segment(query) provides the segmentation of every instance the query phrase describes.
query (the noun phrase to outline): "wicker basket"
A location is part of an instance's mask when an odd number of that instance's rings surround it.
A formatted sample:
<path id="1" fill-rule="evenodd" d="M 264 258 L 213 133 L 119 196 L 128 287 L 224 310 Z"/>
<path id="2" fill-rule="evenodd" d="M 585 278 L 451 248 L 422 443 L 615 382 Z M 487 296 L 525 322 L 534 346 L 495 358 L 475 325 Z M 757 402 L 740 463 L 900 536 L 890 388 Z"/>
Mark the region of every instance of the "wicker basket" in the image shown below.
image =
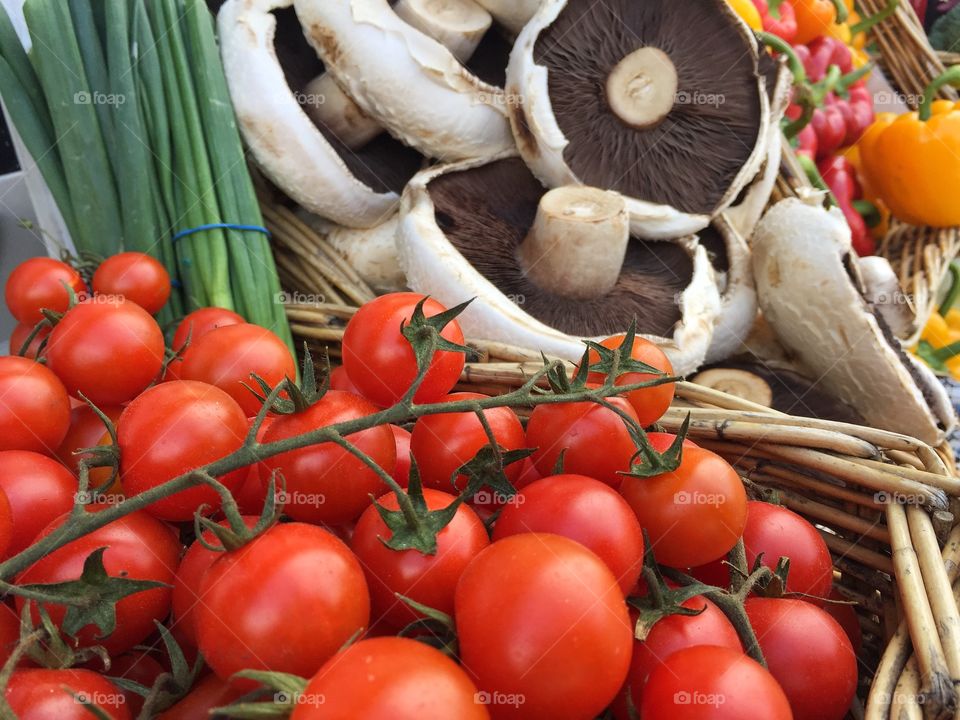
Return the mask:
<path id="1" fill-rule="evenodd" d="M 956 477 L 949 448 L 936 449 L 903 435 L 842 423 L 790 416 L 699 385 L 679 383 L 676 402 L 660 423 L 667 430 L 676 430 L 689 412 L 692 438 L 731 461 L 755 497 L 777 496 L 782 503 L 817 524 L 833 555 L 837 590 L 856 604 L 865 643 L 860 658 L 861 693 L 851 715 L 855 718 L 920 718 L 923 706 L 932 718 L 952 718 L 958 702 L 952 679 L 960 677 L 960 617 L 951 587 L 960 569 L 960 528 L 954 528 L 954 499 L 960 497 L 960 478 Z M 280 274 L 287 288 L 324 297 L 325 303 L 300 303 L 292 292 L 287 313 L 295 335 L 319 353 L 327 352 L 336 363 L 345 324 L 360 304 L 376 295 L 326 243 L 287 208 L 270 206 L 264 212 L 274 237 Z M 472 341 L 481 358 L 465 367 L 459 388 L 497 395 L 519 386 L 542 362 L 538 352 L 493 342 Z"/>

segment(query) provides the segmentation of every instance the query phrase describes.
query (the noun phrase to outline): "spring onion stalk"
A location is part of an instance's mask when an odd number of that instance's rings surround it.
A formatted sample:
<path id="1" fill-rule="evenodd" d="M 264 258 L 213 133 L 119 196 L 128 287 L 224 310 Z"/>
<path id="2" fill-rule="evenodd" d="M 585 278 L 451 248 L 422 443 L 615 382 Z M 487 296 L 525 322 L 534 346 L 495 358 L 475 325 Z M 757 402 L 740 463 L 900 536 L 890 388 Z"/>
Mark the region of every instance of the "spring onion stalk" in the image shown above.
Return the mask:
<path id="1" fill-rule="evenodd" d="M 14 76 L 29 99 L 33 107 L 33 111 L 40 125 L 40 129 L 50 138 L 54 137 L 54 130 L 42 89 L 37 76 L 5 9 L 0 5 L 0 54 L 8 64 Z"/>
<path id="2" fill-rule="evenodd" d="M 103 138 L 110 138 L 115 130 L 114 116 L 112 109 L 111 83 L 108 73 L 104 47 L 97 30 L 91 0 L 68 0 L 69 10 L 83 63 L 82 67 L 89 85 L 92 103 L 98 117 Z M 122 157 L 122 153 L 116 145 L 108 141 L 105 146 L 115 168 L 118 157 Z M 124 5 L 124 3 L 108 2 L 108 6 Z"/>
<path id="3" fill-rule="evenodd" d="M 31 59 L 44 91 L 57 139 L 56 146 L 61 158 L 66 183 L 73 201 L 74 218 L 79 237 L 74 238 L 79 248 L 101 255 L 108 255 L 116 248 L 122 229 L 115 180 L 96 112 L 90 86 L 84 73 L 81 54 L 67 5 L 61 0 L 26 0 L 24 11 L 32 42 Z"/>

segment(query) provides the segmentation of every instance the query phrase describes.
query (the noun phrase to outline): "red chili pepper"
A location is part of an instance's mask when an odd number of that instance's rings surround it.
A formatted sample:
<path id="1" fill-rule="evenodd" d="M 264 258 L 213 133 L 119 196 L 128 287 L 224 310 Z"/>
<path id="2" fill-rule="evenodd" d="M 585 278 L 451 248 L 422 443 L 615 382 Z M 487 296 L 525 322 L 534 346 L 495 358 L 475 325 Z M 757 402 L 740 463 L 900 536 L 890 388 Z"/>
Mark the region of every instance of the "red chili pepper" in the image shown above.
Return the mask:
<path id="1" fill-rule="evenodd" d="M 764 31 L 771 33 L 790 43 L 794 43 L 798 30 L 798 25 L 795 10 L 790 0 L 752 0 L 760 14 Z"/>
<path id="2" fill-rule="evenodd" d="M 806 155 L 812 162 L 816 158 L 818 151 L 818 139 L 815 131 L 811 125 L 807 125 L 798 133 L 794 139 L 796 153 L 800 155 Z"/>
<path id="3" fill-rule="evenodd" d="M 817 166 L 823 180 L 829 188 L 844 215 L 851 230 L 853 248 L 860 256 L 873 255 L 877 249 L 866 222 L 855 207 L 855 202 L 862 199 L 862 189 L 856 176 L 855 168 L 845 156 L 835 156 L 820 161 Z"/>

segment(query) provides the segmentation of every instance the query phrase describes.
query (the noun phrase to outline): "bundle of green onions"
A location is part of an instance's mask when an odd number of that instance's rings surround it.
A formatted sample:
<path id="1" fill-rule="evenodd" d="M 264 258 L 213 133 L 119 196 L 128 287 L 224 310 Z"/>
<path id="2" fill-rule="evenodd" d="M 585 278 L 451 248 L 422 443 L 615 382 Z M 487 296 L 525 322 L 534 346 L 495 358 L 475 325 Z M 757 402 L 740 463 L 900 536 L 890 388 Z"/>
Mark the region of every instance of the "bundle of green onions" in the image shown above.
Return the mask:
<path id="1" fill-rule="evenodd" d="M 105 256 L 124 250 L 146 251 L 163 262 L 176 282 L 164 319 L 171 320 L 196 307 L 217 306 L 235 310 L 252 322 L 269 328 L 290 343 L 290 331 L 279 299 L 279 281 L 245 158 L 217 46 L 212 16 L 203 0 L 25 0 L 24 11 L 33 47 L 26 53 L 6 13 L 0 9 L 0 93 L 13 122 L 49 188 L 78 252 Z"/>

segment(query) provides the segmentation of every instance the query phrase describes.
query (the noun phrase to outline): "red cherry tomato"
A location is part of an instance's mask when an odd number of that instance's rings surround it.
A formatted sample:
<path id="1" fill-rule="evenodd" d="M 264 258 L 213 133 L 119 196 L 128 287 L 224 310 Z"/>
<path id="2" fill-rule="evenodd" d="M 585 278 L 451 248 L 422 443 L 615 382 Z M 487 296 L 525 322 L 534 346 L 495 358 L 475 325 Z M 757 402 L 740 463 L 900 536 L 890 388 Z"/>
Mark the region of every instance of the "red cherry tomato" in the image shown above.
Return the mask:
<path id="1" fill-rule="evenodd" d="M 185 552 L 177 570 L 172 589 L 172 614 L 176 621 L 176 627 L 184 638 L 193 646 L 197 646 L 197 634 L 196 617 L 197 607 L 204 601 L 201 589 L 206 572 L 215 561 L 221 557 L 222 553 L 207 548 L 196 539 Z M 212 532 L 208 530 L 203 533 L 204 541 L 216 547 L 218 543 Z M 248 528 L 253 528 L 260 518 L 247 516 L 244 520 Z M 221 525 L 228 527 L 227 521 L 221 521 Z"/>
<path id="2" fill-rule="evenodd" d="M 551 718 L 555 720 L 578 720 L 595 717 L 613 701 L 627 674 L 634 635 L 622 593 L 612 573 L 598 556 L 571 539 L 549 534 L 528 533 L 500 539 L 478 555 L 465 571 L 456 589 L 455 616 L 463 667 L 476 679 L 482 697 L 491 698 L 491 711 L 496 718 Z"/>
<path id="3" fill-rule="evenodd" d="M 749 598 L 746 604 L 747 614 L 756 633 L 770 672 L 782 687 L 790 703 L 794 720 L 843 720 L 846 716 L 857 687 L 857 661 L 848 637 L 838 623 L 822 609 L 800 600 L 787 599 Z"/>
<path id="4" fill-rule="evenodd" d="M 636 413 L 641 425 L 645 427 L 652 425 L 663 416 L 672 402 L 675 390 L 675 383 L 669 383 L 628 392 L 626 396 Z M 668 376 L 674 376 L 674 371 L 672 365 L 667 357 L 657 345 L 641 337 L 635 337 L 631 352 L 631 357 L 663 372 Z M 618 386 L 630 385 L 656 379 L 661 376 L 647 373 L 626 373 L 619 376 L 614 383 Z M 617 349 L 621 347 L 626 335 L 619 335 L 603 340 L 600 344 L 606 348 Z M 603 383 L 606 379 L 606 373 L 591 372 L 588 377 L 588 381 L 594 383 Z M 590 349 L 588 362 L 592 365 L 600 361 L 599 353 Z"/>
<path id="5" fill-rule="evenodd" d="M 191 345 L 214 329 L 227 326 L 245 324 L 245 319 L 240 315 L 230 310 L 214 307 L 205 307 L 194 311 L 185 316 L 177 326 L 171 347 L 175 350 L 181 350 L 187 343 L 188 337 Z"/>
<path id="6" fill-rule="evenodd" d="M 18 355 L 27 339 L 33 331 L 33 326 L 22 324 L 18 324 L 12 332 L 9 343 L 9 351 L 11 355 Z M 44 326 L 32 340 L 23 356 L 30 359 L 36 359 L 39 348 L 44 339 L 48 337 L 52 329 L 50 326 Z"/>
<path id="7" fill-rule="evenodd" d="M 246 692 L 241 688 L 234 687 L 219 678 L 215 674 L 210 674 L 198 681 L 189 694 L 173 706 L 158 716 L 157 720 L 211 720 L 211 710 L 229 705 Z"/>
<path id="8" fill-rule="evenodd" d="M 85 647 L 101 644 L 113 655 L 129 650 L 154 632 L 154 622 L 164 619 L 169 612 L 171 603 L 171 585 L 179 562 L 180 544 L 172 529 L 143 512 L 134 512 L 65 545 L 40 559 L 17 577 L 17 584 L 45 584 L 77 580 L 89 555 L 100 548 L 107 548 L 103 556 L 104 566 L 109 576 L 154 581 L 167 585 L 124 597 L 116 605 L 116 628 L 107 638 L 99 638 L 100 630 L 93 624 L 83 628 L 76 634 L 79 645 Z M 65 606 L 45 604 L 51 618 L 58 626 L 62 623 L 66 610 Z M 49 534 L 67 519 L 62 517 L 47 527 L 42 535 Z M 25 601 L 17 597 L 17 609 L 21 612 Z"/>
<path id="9" fill-rule="evenodd" d="M 675 441 L 677 436 L 669 433 L 655 432 L 648 432 L 647 437 L 651 445 L 657 452 L 662 453 L 666 452 L 672 445 Z M 685 438 L 683 442 L 683 448 L 686 449 L 692 447 L 699 447 L 696 443 L 689 439 Z"/>
<path id="10" fill-rule="evenodd" d="M 32 360 L 14 356 L 0 357 L 0 450 L 23 450 L 52 454 L 61 443 L 69 428 L 70 416 L 70 402 L 63 384 L 49 369 Z"/>
<path id="11" fill-rule="evenodd" d="M 7 279 L 5 289 L 5 299 L 10 312 L 19 322 L 32 327 L 43 318 L 41 310 L 46 309 L 60 313 L 67 311 L 70 298 L 67 286 L 80 298 L 86 291 L 86 286 L 78 272 L 67 264 L 52 258 L 38 257 L 29 259 L 16 267 Z"/>
<path id="12" fill-rule="evenodd" d="M 7 557 L 14 538 L 13 510 L 5 492 L 0 487 L 0 557 Z"/>
<path id="13" fill-rule="evenodd" d="M 163 264 L 148 254 L 137 252 L 123 252 L 107 258 L 99 265 L 92 278 L 92 287 L 95 294 L 121 296 L 138 305 L 152 315 L 156 314 L 164 307 L 171 293 L 171 283 L 169 274 Z"/>
<path id="14" fill-rule="evenodd" d="M 242 482 L 233 493 L 234 498 L 242 514 L 259 517 L 263 511 L 268 489 L 269 474 L 262 463 L 254 463 L 247 468 Z M 257 440 L 262 442 L 267 429 L 276 417 L 267 415 L 257 433 Z M 250 417 L 247 422 L 251 428 L 255 418 Z"/>
<path id="15" fill-rule="evenodd" d="M 147 688 L 152 688 L 157 679 L 165 670 L 159 661 L 146 652 L 135 650 L 119 656 L 112 660 L 109 673 L 110 677 L 119 678 L 138 683 Z M 130 713 L 135 716 L 139 715 L 145 701 L 144 697 L 133 691 L 123 690 Z"/>
<path id="16" fill-rule="evenodd" d="M 360 391 L 350 380 L 347 374 L 345 367 L 341 365 L 332 370 L 330 376 L 330 389 L 344 391 L 363 396 Z"/>
<path id="17" fill-rule="evenodd" d="M 629 471 L 631 461 L 637 448 L 622 418 L 611 409 L 589 402 L 540 405 L 534 409 L 527 426 L 527 445 L 536 449 L 532 457 L 537 471 L 545 477 L 553 474 L 561 451 L 565 451 L 563 469 L 567 473 L 593 477 L 615 488 L 619 487 L 624 477 L 620 473 Z M 636 420 L 636 413 L 626 399 L 613 397 L 608 401 Z"/>
<path id="18" fill-rule="evenodd" d="M 46 352 L 49 367 L 61 380 L 71 395 L 79 397 L 80 392 L 97 405 L 118 405 L 133 399 L 157 378 L 162 366 L 164 355 L 164 337 L 155 319 L 136 303 L 119 300 L 103 301 L 95 298 L 78 305 L 67 312 L 51 333 Z"/>
<path id="19" fill-rule="evenodd" d="M 418 374 L 413 348 L 401 333 L 401 328 L 409 322 L 416 306 L 425 297 L 415 293 L 394 293 L 381 296 L 363 305 L 348 323 L 343 339 L 343 364 L 350 380 L 370 401 L 382 407 L 394 405 L 408 390 Z M 439 401 L 450 392 L 458 380 L 465 364 L 465 354 L 451 351 L 440 351 L 434 357 L 428 371 L 414 398 L 417 403 L 425 404 Z M 461 345 L 465 339 L 455 319 L 441 333 L 442 338 Z M 432 317 L 447 310 L 444 306 L 432 299 L 427 299 L 423 306 L 425 317 Z"/>
<path id="20" fill-rule="evenodd" d="M 639 708 L 642 703 L 644 687 L 651 673 L 660 666 L 675 652 L 700 645 L 709 645 L 723 647 L 742 653 L 742 646 L 735 629 L 721 610 L 709 600 L 701 596 L 696 596 L 680 604 L 685 608 L 701 612 L 697 615 L 672 615 L 655 622 L 644 641 L 635 640 L 630 669 L 623 691 L 614 706 L 616 720 L 631 720 L 625 693 L 630 692 L 633 708 Z"/>
<path id="21" fill-rule="evenodd" d="M 700 645 L 676 651 L 651 673 L 644 689 L 640 712 L 641 718 L 681 720 L 743 720 L 747 718 L 762 718 L 766 720 L 793 720 L 786 696 L 772 675 L 758 663 L 736 650 L 725 647 Z"/>
<path id="22" fill-rule="evenodd" d="M 490 543 L 487 532 L 477 514 L 466 505 L 460 505 L 450 523 L 437 535 L 437 554 L 425 555 L 416 550 L 394 551 L 382 542 L 391 538 L 393 534 L 383 521 L 375 507 L 368 508 L 357 523 L 350 545 L 364 569 L 370 590 L 373 618 L 398 631 L 421 616 L 396 597 L 398 593 L 425 605 L 449 614 L 453 614 L 454 594 L 458 580 L 469 562 Z M 449 506 L 456 499 L 453 495 L 425 488 L 424 497 L 429 510 L 439 510 Z M 379 498 L 380 505 L 395 512 L 399 507 L 396 496 L 392 493 Z"/>
<path id="23" fill-rule="evenodd" d="M 229 394 L 243 409 L 247 416 L 257 415 L 263 403 L 247 387 L 262 391 L 250 375 L 256 374 L 273 387 L 286 379 L 296 377 L 296 363 L 290 351 L 280 338 L 268 329 L 251 324 L 225 326 L 214 329 L 197 339 L 192 339 L 178 373 L 183 379 L 205 382 L 220 388 Z"/>
<path id="24" fill-rule="evenodd" d="M 13 537 L 8 550 L 9 557 L 27 548 L 42 530 L 53 521 L 71 510 L 74 504 L 78 488 L 77 479 L 60 463 L 37 453 L 22 451 L 0 452 L 0 487 L 9 500 L 13 529 Z"/>
<path id="25" fill-rule="evenodd" d="M 684 568 L 706 564 L 727 554 L 742 535 L 747 513 L 747 498 L 742 482 L 734 469 L 721 457 L 707 450 L 695 447 L 684 450 L 680 465 L 676 470 L 649 478 L 625 477 L 619 491 L 631 506 L 654 546 L 658 561 L 671 567 Z"/>
<path id="26" fill-rule="evenodd" d="M 90 670 L 76 669 L 57 670 L 43 669 L 21 669 L 14 672 L 6 689 L 5 699 L 19 720 L 90 720 L 95 716 L 80 699 L 98 708 L 112 720 L 130 720 L 132 716 L 126 704 L 126 697 L 123 692 L 104 677 Z"/>
<path id="27" fill-rule="evenodd" d="M 487 720 L 490 716 L 485 706 L 477 701 L 478 694 L 472 680 L 454 661 L 436 649 L 411 639 L 396 637 L 384 637 L 362 640 L 335 656 L 316 673 L 297 702 L 290 720 L 438 720 Z"/>
<path id="28" fill-rule="evenodd" d="M 420 418 L 413 427 L 410 447 L 416 460 L 424 486 L 449 492 L 452 488 L 451 482 L 457 469 L 474 458 L 478 450 L 491 443 L 479 418 L 472 411 L 431 415 Z M 515 412 L 509 408 L 496 408 L 483 412 L 498 444 L 505 452 L 525 448 L 525 436 L 523 427 Z M 475 393 L 453 393 L 446 398 L 445 403 L 489 397 Z M 523 465 L 519 463 L 514 463 L 505 468 L 506 477 L 512 481 L 518 477 Z M 456 488 L 461 491 L 466 487 L 467 478 L 461 475 L 456 478 Z"/>
<path id="29" fill-rule="evenodd" d="M 100 445 L 109 445 L 111 441 L 108 430 L 100 418 L 89 405 L 85 404 L 71 409 L 70 426 L 66 436 L 56 452 L 57 458 L 75 474 L 79 473 L 80 461 L 90 457 L 89 453 L 78 452 Z M 96 467 L 89 470 L 89 486 L 93 489 L 101 488 L 110 478 L 113 469 L 106 467 Z M 118 406 L 107 406 L 100 409 L 116 426 L 122 413 L 122 408 Z"/>
<path id="30" fill-rule="evenodd" d="M 285 482 L 284 508 L 286 513 L 296 520 L 307 522 L 337 524 L 354 521 L 370 504 L 370 495 L 379 496 L 388 490 L 378 475 L 361 461 L 346 450 L 332 443 L 324 443 L 280 454 L 264 461 L 267 472 L 280 471 Z M 374 414 L 378 409 L 362 398 L 347 392 L 330 390 L 316 403 L 305 411 L 277 418 L 266 432 L 263 441 L 269 443 L 292 437 L 327 426 Z M 390 427 L 379 426 L 347 436 L 348 440 L 370 456 L 388 473 L 394 471 L 396 460 L 396 445 Z"/>
<path id="31" fill-rule="evenodd" d="M 228 679 L 243 669 L 271 670 L 310 677 L 350 639 L 369 624 L 369 594 L 360 564 L 344 543 L 327 531 L 315 526 L 298 523 L 276 525 L 243 548 L 225 554 L 208 569 L 201 587 L 204 602 L 197 607 L 196 621 L 199 634 L 199 650 L 219 678 Z"/>
<path id="32" fill-rule="evenodd" d="M 412 436 L 410 431 L 396 425 L 391 425 L 390 428 L 393 433 L 396 447 L 396 464 L 392 476 L 399 485 L 404 488 L 408 487 L 411 465 L 410 457 L 411 451 L 411 442 Z"/>
<path id="33" fill-rule="evenodd" d="M 494 527 L 493 539 L 499 540 L 507 536 L 530 532 L 552 533 L 564 536 L 581 543 L 600 557 L 612 571 L 624 593 L 628 592 L 636 583 L 642 570 L 644 546 L 641 528 L 631 508 L 615 490 L 594 479 L 576 475 L 559 475 L 538 480 L 524 489 L 505 506 Z"/>
<path id="34" fill-rule="evenodd" d="M 832 559 L 827 545 L 814 526 L 802 517 L 785 508 L 767 503 L 754 501 L 748 504 L 748 514 L 743 536 L 748 565 L 752 569 L 758 556 L 763 554 L 763 564 L 774 569 L 781 557 L 790 557 L 790 566 L 786 589 L 787 593 L 802 593 L 809 597 L 802 598 L 822 603 L 822 599 L 829 597 L 833 579 Z"/>
<path id="35" fill-rule="evenodd" d="M 122 486 L 125 494 L 132 497 L 158 486 L 189 471 L 209 464 L 239 449 L 244 442 L 248 428 L 247 419 L 240 407 L 221 389 L 199 382 L 177 381 L 158 385 L 143 393 L 126 408 L 121 416 L 117 432 L 121 456 L 120 469 Z M 209 486 L 199 485 L 152 503 L 146 510 L 160 519 L 182 521 L 190 520 L 200 505 L 206 504 L 213 513 L 220 505 L 220 496 Z M 230 489 L 236 489 L 244 479 L 246 469 L 242 468 L 218 479 Z"/>

